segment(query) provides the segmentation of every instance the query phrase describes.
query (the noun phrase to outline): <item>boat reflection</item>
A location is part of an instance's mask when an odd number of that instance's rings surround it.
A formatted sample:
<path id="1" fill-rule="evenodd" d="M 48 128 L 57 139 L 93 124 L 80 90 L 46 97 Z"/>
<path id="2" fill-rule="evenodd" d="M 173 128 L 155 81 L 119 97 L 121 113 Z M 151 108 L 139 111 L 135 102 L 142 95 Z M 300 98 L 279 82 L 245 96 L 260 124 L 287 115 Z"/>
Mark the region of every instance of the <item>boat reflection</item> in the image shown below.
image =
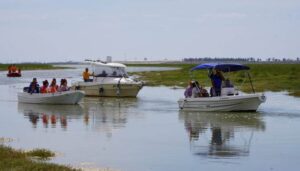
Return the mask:
<path id="1" fill-rule="evenodd" d="M 111 136 L 113 130 L 116 130 L 125 127 L 129 116 L 135 114 L 135 110 L 133 110 L 137 105 L 137 101 L 139 101 L 135 98 L 91 98 L 87 97 L 84 99 L 84 103 L 82 103 L 82 106 L 84 110 L 85 115 L 84 120 L 87 126 L 88 124 L 89 128 L 96 131 L 100 132 L 104 132 L 108 135 L 106 136 Z"/>
<path id="2" fill-rule="evenodd" d="M 188 133 L 192 152 L 197 155 L 205 157 L 212 157 L 217 158 L 245 156 L 249 155 L 251 141 L 254 135 L 254 132 L 261 131 L 265 131 L 265 124 L 261 117 L 259 113 L 208 113 L 194 112 L 180 111 L 179 116 L 180 120 L 184 121 L 185 128 Z"/>
<path id="3" fill-rule="evenodd" d="M 52 105 L 30 104 L 18 103 L 18 109 L 19 113 L 23 113 L 25 118 L 29 119 L 32 124 L 33 128 L 39 128 L 39 125 L 43 125 L 44 128 L 56 128 L 58 123 L 65 131 L 73 119 L 77 125 L 79 120 L 82 124 L 78 124 L 83 126 L 87 130 L 89 130 L 107 133 L 108 136 L 111 136 L 113 130 L 124 127 L 126 126 L 128 115 L 134 113 L 134 110 L 132 110 L 137 104 L 137 99 L 129 98 L 131 99 L 121 98 L 123 99 L 107 98 L 84 98 L 83 103 L 79 105 Z"/>
<path id="4" fill-rule="evenodd" d="M 68 124 L 68 120 L 75 119 L 80 119 L 83 112 L 83 110 L 81 106 L 77 105 L 50 105 L 36 104 L 32 104 L 18 103 L 18 109 L 19 113 L 23 113 L 26 119 L 27 117 L 35 129 L 39 123 L 39 122 L 42 123 L 45 128 L 48 128 L 50 124 L 52 128 L 55 128 L 57 124 L 60 124 L 62 128 L 66 129 Z"/>

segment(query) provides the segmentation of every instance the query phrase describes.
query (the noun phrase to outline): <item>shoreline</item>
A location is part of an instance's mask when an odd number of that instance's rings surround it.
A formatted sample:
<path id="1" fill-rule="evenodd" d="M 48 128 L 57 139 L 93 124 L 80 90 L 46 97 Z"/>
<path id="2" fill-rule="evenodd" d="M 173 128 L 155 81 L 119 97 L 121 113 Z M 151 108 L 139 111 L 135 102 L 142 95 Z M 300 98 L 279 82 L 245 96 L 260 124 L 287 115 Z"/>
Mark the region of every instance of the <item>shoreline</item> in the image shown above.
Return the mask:
<path id="1" fill-rule="evenodd" d="M 72 69 L 69 67 L 61 66 L 57 66 L 50 64 L 16 64 L 16 67 L 20 68 L 22 72 L 23 71 L 40 70 L 48 70 L 65 69 Z M 0 64 L 0 71 L 8 71 L 8 66 L 11 64 Z"/>

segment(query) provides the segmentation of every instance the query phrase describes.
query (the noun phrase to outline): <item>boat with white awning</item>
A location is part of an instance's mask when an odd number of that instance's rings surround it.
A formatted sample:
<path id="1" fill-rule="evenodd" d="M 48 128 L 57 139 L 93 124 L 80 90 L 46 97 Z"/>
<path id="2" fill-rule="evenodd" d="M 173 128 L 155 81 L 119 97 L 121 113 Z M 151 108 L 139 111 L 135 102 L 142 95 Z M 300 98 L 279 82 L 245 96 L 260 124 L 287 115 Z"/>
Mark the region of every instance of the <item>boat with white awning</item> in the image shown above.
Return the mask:
<path id="1" fill-rule="evenodd" d="M 136 97 L 139 92 L 143 86 L 143 82 L 134 80 L 129 77 L 126 71 L 126 66 L 122 64 L 118 63 L 106 63 L 98 60 L 94 61 L 89 59 L 88 62 L 92 68 L 93 72 L 93 79 L 91 82 L 87 82 L 81 81 L 77 82 L 72 85 L 72 89 L 81 90 L 85 92 L 86 96 L 111 97 Z"/>

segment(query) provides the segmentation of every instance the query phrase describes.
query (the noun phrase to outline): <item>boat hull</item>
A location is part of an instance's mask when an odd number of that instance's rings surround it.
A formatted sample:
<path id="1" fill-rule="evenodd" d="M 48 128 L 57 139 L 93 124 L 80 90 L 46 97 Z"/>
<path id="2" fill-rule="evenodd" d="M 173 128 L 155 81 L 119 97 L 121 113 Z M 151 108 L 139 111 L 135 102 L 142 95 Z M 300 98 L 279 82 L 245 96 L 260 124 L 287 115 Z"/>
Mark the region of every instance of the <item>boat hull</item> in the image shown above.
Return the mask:
<path id="1" fill-rule="evenodd" d="M 83 83 L 78 83 L 75 87 L 75 84 L 72 88 L 72 89 L 81 90 L 85 92 L 86 96 L 108 97 L 136 97 L 141 89 L 142 88 L 142 84 L 111 84 L 91 83 L 87 83 L 81 82 Z"/>
<path id="2" fill-rule="evenodd" d="M 43 94 L 39 93 L 35 93 L 31 94 L 26 92 L 22 92 L 18 93 L 18 101 L 22 103 L 41 104 L 76 104 L 84 97 L 85 93 L 82 91 L 75 91 L 71 90 L 71 91 L 60 92 L 54 93 L 47 93 Z"/>
<path id="3" fill-rule="evenodd" d="M 248 95 L 227 96 L 212 97 L 202 98 L 187 98 L 179 99 L 178 103 L 181 110 L 200 111 L 256 111 L 261 103 L 265 102 L 266 98 L 263 94 L 246 94 Z"/>
<path id="4" fill-rule="evenodd" d="M 7 77 L 21 77 L 21 73 L 9 73 L 8 72 Z"/>

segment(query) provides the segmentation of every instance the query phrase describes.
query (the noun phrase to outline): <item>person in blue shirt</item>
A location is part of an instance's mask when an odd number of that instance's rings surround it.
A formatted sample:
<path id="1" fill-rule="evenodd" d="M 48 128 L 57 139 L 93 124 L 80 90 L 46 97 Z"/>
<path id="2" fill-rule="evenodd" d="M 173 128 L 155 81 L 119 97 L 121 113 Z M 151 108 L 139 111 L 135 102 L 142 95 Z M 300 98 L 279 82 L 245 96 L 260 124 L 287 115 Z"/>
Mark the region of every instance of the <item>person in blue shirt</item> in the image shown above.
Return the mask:
<path id="1" fill-rule="evenodd" d="M 224 80 L 224 77 L 222 73 L 221 72 L 221 71 L 213 69 L 209 75 L 210 80 L 211 78 L 212 86 L 212 91 L 214 91 L 210 93 L 213 94 L 216 96 L 220 96 L 221 94 L 222 81 Z"/>
<path id="2" fill-rule="evenodd" d="M 35 78 L 33 78 L 33 80 L 30 84 L 28 89 L 28 93 L 32 93 L 30 94 L 35 93 L 39 93 L 40 91 L 39 84 L 37 83 L 37 79 Z"/>

